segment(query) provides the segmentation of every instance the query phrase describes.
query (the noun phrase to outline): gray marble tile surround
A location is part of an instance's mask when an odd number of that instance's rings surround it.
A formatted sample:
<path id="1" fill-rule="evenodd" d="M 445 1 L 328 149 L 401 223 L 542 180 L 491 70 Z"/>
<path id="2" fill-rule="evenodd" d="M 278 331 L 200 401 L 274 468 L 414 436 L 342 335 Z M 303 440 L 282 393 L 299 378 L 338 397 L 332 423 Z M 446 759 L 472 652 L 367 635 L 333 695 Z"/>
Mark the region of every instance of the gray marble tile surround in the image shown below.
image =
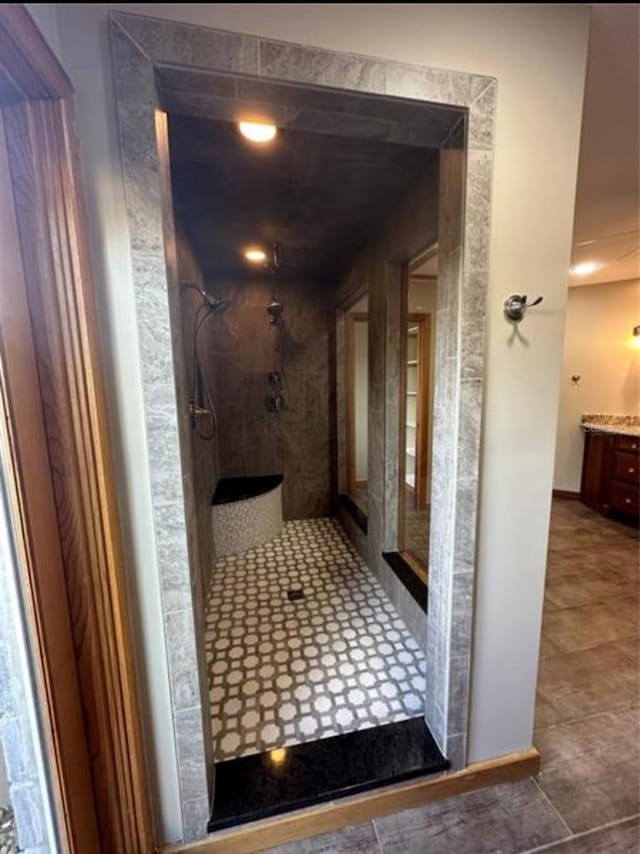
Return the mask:
<path id="1" fill-rule="evenodd" d="M 442 474 L 434 485 L 434 497 L 446 481 L 451 485 L 433 507 L 436 538 L 432 536 L 430 610 L 427 627 L 430 687 L 425 717 L 435 737 L 456 768 L 465 763 L 469 658 L 484 344 L 484 318 L 477 315 L 485 305 L 488 275 L 490 201 L 496 85 L 489 77 L 373 59 L 126 14 L 113 12 L 111 31 L 124 183 L 130 233 L 130 246 L 139 335 L 152 498 L 158 538 L 161 508 L 172 507 L 178 519 L 185 514 L 168 296 L 172 259 L 165 256 L 161 200 L 162 181 L 153 116 L 158 103 L 154 66 L 172 64 L 186 70 L 244 74 L 270 80 L 357 91 L 465 108 L 468 112 L 467 169 L 464 179 L 464 252 L 451 251 L 451 304 L 443 315 L 450 331 L 445 340 L 451 345 L 436 395 L 435 424 Z M 190 583 L 185 520 L 183 531 L 177 523 L 173 548 L 159 547 L 157 558 L 165 612 L 165 643 L 169 665 L 177 743 L 184 839 L 195 839 L 205 834 L 207 809 L 205 745 L 201 714 L 186 715 L 185 701 L 201 711 L 193 607 L 173 611 L 164 592 L 164 576 L 181 572 Z M 369 523 L 385 532 L 382 482 Z M 374 395 L 371 401 L 373 417 L 385 423 L 385 395 Z M 386 306 L 371 323 L 385 338 Z M 192 728 L 187 758 L 182 750 L 187 720 Z M 463 330 L 475 332 L 465 340 Z M 456 413 L 453 425 L 449 413 Z"/>

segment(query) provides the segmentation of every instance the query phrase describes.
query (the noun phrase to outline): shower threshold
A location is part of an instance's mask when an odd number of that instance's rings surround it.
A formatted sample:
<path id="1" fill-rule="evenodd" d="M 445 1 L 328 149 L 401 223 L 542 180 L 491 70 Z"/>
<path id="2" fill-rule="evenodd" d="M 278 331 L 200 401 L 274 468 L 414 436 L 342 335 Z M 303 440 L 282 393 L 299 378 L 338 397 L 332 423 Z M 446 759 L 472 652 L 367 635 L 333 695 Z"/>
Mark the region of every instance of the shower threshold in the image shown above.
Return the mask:
<path id="1" fill-rule="evenodd" d="M 207 831 L 213 832 L 271 816 L 367 791 L 372 789 L 448 770 L 449 763 L 440 752 L 422 717 L 420 717 L 319 740 L 221 762 L 215 766 L 215 790 L 212 814 Z"/>

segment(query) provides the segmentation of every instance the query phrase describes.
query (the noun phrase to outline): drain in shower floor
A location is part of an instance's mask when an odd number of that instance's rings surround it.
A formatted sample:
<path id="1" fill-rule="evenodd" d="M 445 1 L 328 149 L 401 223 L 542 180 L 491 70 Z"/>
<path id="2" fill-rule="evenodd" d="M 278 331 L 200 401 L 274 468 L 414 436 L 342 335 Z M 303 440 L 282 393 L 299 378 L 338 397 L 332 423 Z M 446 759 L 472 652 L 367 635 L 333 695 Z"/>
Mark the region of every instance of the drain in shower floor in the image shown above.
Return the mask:
<path id="1" fill-rule="evenodd" d="M 304 592 L 302 588 L 293 588 L 287 591 L 287 598 L 292 602 L 304 599 Z"/>

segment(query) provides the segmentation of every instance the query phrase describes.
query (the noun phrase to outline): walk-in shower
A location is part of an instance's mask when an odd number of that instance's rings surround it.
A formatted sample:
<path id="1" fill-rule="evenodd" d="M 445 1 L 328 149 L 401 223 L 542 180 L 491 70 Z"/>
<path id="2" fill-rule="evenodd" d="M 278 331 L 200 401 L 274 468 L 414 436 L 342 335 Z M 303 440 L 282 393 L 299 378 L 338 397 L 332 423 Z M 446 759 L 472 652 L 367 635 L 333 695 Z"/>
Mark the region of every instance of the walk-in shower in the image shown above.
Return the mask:
<path id="1" fill-rule="evenodd" d="M 288 800 L 271 779 L 259 787 L 232 775 L 266 761 L 271 749 L 284 768 L 311 767 L 309 756 L 323 756 L 324 797 L 395 779 L 388 767 L 373 767 L 357 780 L 340 778 L 339 768 L 363 770 L 344 745 L 373 760 L 393 756 L 406 776 L 405 752 L 397 748 L 400 732 L 409 751 L 427 734 L 425 718 L 454 767 L 465 764 L 469 629 L 468 589 L 451 588 L 453 566 L 472 576 L 473 540 L 475 486 L 466 479 L 461 493 L 455 455 L 446 453 L 464 425 L 464 472 L 474 472 L 475 409 L 468 394 L 458 399 L 460 361 L 447 358 L 451 347 L 464 356 L 467 337 L 457 341 L 472 298 L 467 258 L 481 265 L 485 255 L 486 192 L 491 151 L 475 150 L 466 171 L 467 109 L 477 138 L 480 116 L 471 109 L 477 93 L 493 95 L 490 82 L 441 71 L 423 76 L 391 64 L 373 90 L 358 70 L 359 92 L 352 91 L 357 67 L 331 75 L 331 88 L 320 89 L 328 77 L 296 77 L 299 62 L 270 72 L 263 43 L 255 45 L 262 62 L 257 76 L 248 66 L 239 74 L 216 65 L 220 38 L 234 52 L 229 34 L 192 31 L 207 44 L 206 74 L 192 64 L 189 32 L 165 23 L 168 48 L 156 62 L 157 21 L 151 39 L 136 17 L 118 14 L 114 39 L 133 29 L 128 52 L 144 42 L 139 61 L 160 85 L 159 101 L 167 116 L 172 191 L 164 214 L 175 221 L 177 275 L 182 282 L 215 282 L 216 295 L 232 301 L 232 309 L 209 325 L 199 340 L 201 363 L 215 391 L 218 425 L 214 441 L 205 443 L 178 417 L 184 478 L 176 478 L 176 507 L 186 491 L 186 529 L 199 561 L 190 560 L 194 632 L 180 632 L 180 645 L 167 633 L 168 660 L 197 664 L 201 686 L 184 701 L 173 672 L 175 728 L 195 709 L 185 769 L 206 772 L 195 746 L 201 733 L 216 761 L 211 830 L 270 809 L 289 809 L 307 795 L 298 788 Z M 437 486 L 448 501 L 435 503 L 433 523 L 442 546 L 432 564 L 429 648 L 440 651 L 437 661 L 424 659 L 424 611 L 415 626 L 405 613 L 408 591 L 381 554 L 396 539 L 397 459 L 399 452 L 400 266 L 421 247 L 439 238 L 438 219 L 445 223 L 443 258 L 457 268 L 442 270 L 451 298 L 439 386 L 452 391 L 455 406 L 436 406 Z M 336 447 L 351 423 L 339 424 L 340 341 L 335 340 L 334 312 L 364 289 L 368 289 L 370 304 L 368 381 L 368 494 L 371 505 L 367 533 L 335 523 Z M 282 475 L 283 532 L 258 545 L 220 558 L 216 553 L 238 518 L 212 538 L 210 534 L 211 482 Z M 265 116 L 278 116 L 276 138 L 263 149 L 252 148 L 238 135 L 236 113 L 249 104 Z M 155 144 L 122 122 L 124 173 L 137 200 L 147 182 L 133 182 L 130 152 L 147 151 Z M 209 798 L 191 785 L 198 798 L 181 796 L 189 834 L 198 835 Z M 283 377 L 274 347 L 281 337 L 286 375 L 285 403 L 276 414 L 265 408 L 265 396 Z M 276 271 L 244 256 L 247 247 L 271 248 L 277 241 L 285 250 Z M 186 375 L 179 358 L 190 360 L 195 299 L 183 314 L 186 350 L 176 358 L 178 382 Z M 164 476 L 169 443 L 149 445 L 151 472 Z M 304 56 L 309 65 L 357 62 L 315 50 Z M 265 311 L 274 294 L 285 308 L 284 321 L 270 325 Z M 145 339 L 155 343 L 155 324 L 140 310 Z M 459 223 L 464 202 L 474 215 L 471 232 Z M 129 81 L 122 62 L 116 68 L 119 95 Z M 379 748 L 380 730 L 393 734 L 394 746 Z M 251 792 L 258 789 L 272 800 L 257 807 Z M 462 252 L 454 241 L 473 235 L 469 252 Z M 142 379 L 156 384 L 158 367 L 154 362 Z M 161 564 L 161 576 L 177 571 L 174 559 Z M 141 216 L 129 216 L 135 235 Z M 190 384 L 176 398 L 189 399 Z M 447 762 L 435 751 L 437 768 Z M 412 86 L 398 87 L 408 74 Z M 285 48 L 273 42 L 272 55 Z"/>
<path id="2" fill-rule="evenodd" d="M 436 237 L 437 159 L 431 147 L 288 129 L 266 150 L 247 149 L 232 123 L 181 115 L 171 117 L 172 187 L 181 278 L 197 294 L 183 320 L 193 356 L 192 418 L 198 436 L 213 440 L 198 449 L 194 480 L 201 495 L 210 497 L 211 556 L 204 614 L 213 755 L 217 775 L 230 763 L 280 750 L 287 761 L 320 739 L 338 754 L 361 753 L 365 731 L 382 729 L 395 738 L 394 756 L 412 754 L 417 738 L 430 760 L 411 771 L 446 767 L 422 721 L 426 686 L 425 611 L 405 605 L 404 587 L 396 597 L 396 576 L 379 562 L 380 474 L 376 420 L 383 404 L 375 389 L 386 388 L 379 351 L 385 337 L 380 321 L 387 299 L 380 270 L 387 263 L 377 248 L 384 222 L 383 246 L 401 254 L 403 245 L 392 225 L 408 222 L 403 233 L 411 246 Z M 356 433 L 356 452 L 372 465 L 352 471 L 354 486 L 369 495 L 372 524 L 352 542 L 348 525 L 332 519 L 333 442 L 339 441 L 330 406 L 341 354 L 334 350 L 333 326 L 336 304 L 355 297 L 373 274 L 363 316 L 356 314 L 357 343 L 346 337 L 343 351 L 366 356 L 360 371 L 345 374 L 345 385 L 356 390 L 365 404 L 354 413 L 344 405 L 344 434 Z M 204 482 L 206 457 L 215 458 L 213 481 Z M 219 801 L 210 828 L 217 829 L 224 820 Z M 373 769 L 367 777 L 388 779 L 388 770 Z M 206 326 L 208 317 L 221 314 L 230 303 L 232 309 Z M 362 433 L 372 436 L 370 445 L 360 443 Z M 358 554 L 358 543 L 371 538 Z"/>

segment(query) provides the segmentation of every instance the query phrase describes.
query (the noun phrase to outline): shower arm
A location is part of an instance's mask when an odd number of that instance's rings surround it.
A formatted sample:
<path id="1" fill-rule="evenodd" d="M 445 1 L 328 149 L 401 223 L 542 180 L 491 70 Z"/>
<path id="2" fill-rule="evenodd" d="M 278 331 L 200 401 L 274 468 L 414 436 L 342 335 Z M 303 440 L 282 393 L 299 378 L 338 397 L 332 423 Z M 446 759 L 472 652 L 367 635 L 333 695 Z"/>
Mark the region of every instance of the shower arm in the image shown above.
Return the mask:
<path id="1" fill-rule="evenodd" d="M 207 303 L 209 302 L 210 296 L 204 289 L 194 283 L 188 282 L 184 282 L 180 284 L 181 291 L 190 290 L 188 289 L 194 290 L 201 296 L 203 300 Z"/>
<path id="2" fill-rule="evenodd" d="M 192 290 L 196 291 L 200 296 L 203 301 L 204 305 L 208 308 L 210 313 L 217 314 L 224 312 L 228 308 L 229 304 L 227 300 L 218 298 L 213 295 L 203 288 L 191 282 L 185 282 L 180 284 L 181 291 Z"/>

